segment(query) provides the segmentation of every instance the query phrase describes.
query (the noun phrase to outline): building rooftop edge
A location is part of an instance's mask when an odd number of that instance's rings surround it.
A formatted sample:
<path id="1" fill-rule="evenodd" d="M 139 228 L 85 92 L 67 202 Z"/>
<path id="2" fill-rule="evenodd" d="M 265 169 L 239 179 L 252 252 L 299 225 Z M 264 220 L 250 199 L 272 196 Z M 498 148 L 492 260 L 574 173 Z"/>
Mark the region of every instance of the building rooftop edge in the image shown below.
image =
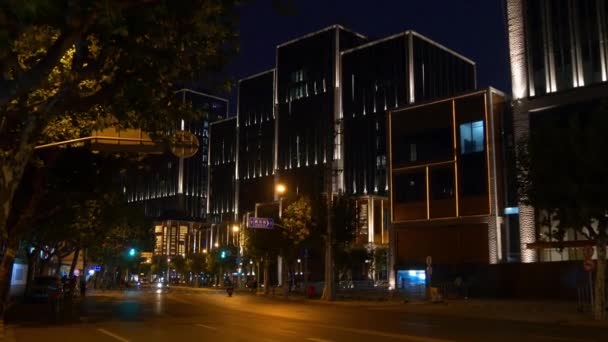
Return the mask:
<path id="1" fill-rule="evenodd" d="M 490 92 L 496 93 L 508 99 L 509 95 L 491 86 L 489 86 L 479 89 L 471 90 L 450 96 L 433 99 L 427 101 L 404 106 L 388 111 L 390 114 L 404 111 L 420 107 L 452 100 L 471 96 L 483 93 Z"/>
<path id="2" fill-rule="evenodd" d="M 338 24 L 334 24 L 332 25 L 313 32 L 304 35 L 287 41 L 279 44 L 276 47 L 277 49 L 284 46 L 292 44 L 299 41 L 316 35 L 324 32 L 327 31 L 335 29 L 341 29 L 348 32 L 352 33 L 360 37 L 360 38 L 367 39 L 367 37 L 366 36 L 349 29 L 344 27 L 344 26 Z"/>
<path id="3" fill-rule="evenodd" d="M 226 118 L 219 120 L 214 121 L 209 124 L 210 126 L 216 124 L 223 123 L 230 120 L 236 120 L 237 118 L 236 114 L 235 116 L 230 116 Z"/>
<path id="4" fill-rule="evenodd" d="M 217 96 L 202 92 L 196 91 L 192 89 L 188 88 L 184 88 L 174 91 L 174 93 L 184 92 L 188 92 L 193 93 L 199 95 L 205 96 L 219 100 L 226 102 L 230 102 L 229 101 L 228 99 Z"/>
<path id="5" fill-rule="evenodd" d="M 242 81 L 244 81 L 258 77 L 268 73 L 275 72 L 275 69 L 277 68 L 271 68 L 271 69 L 256 73 L 245 77 L 238 80 L 239 84 Z"/>
<path id="6" fill-rule="evenodd" d="M 367 48 L 386 41 L 397 38 L 401 36 L 412 35 L 416 36 L 456 56 L 466 61 L 471 64 L 476 65 L 476 62 L 469 58 L 439 43 L 415 31 L 411 30 L 407 30 L 401 32 L 384 37 L 380 38 L 358 46 L 341 52 L 341 55 L 347 54 L 358 50 Z"/>

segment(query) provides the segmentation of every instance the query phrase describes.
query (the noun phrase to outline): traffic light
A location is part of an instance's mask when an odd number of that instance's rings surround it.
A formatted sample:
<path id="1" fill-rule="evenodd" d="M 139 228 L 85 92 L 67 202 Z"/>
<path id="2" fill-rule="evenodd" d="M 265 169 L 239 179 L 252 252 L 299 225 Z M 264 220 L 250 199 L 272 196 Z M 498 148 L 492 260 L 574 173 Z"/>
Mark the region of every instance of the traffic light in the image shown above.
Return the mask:
<path id="1" fill-rule="evenodd" d="M 133 257 L 134 255 L 135 257 L 136 252 L 137 251 L 133 248 L 132 247 L 129 251 L 129 256 Z"/>
<path id="2" fill-rule="evenodd" d="M 225 259 L 227 254 L 225 250 L 222 250 L 220 256 L 222 259 Z"/>

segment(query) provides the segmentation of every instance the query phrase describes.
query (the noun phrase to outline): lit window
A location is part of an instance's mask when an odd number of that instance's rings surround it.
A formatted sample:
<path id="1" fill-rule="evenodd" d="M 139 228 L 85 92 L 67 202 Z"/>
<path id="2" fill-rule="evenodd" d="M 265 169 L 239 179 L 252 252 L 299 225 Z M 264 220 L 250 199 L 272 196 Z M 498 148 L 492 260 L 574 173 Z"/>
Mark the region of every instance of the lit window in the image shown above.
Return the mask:
<path id="1" fill-rule="evenodd" d="M 461 154 L 466 154 L 480 152 L 484 151 L 484 129 L 483 120 L 472 122 L 460 124 L 460 142 Z"/>

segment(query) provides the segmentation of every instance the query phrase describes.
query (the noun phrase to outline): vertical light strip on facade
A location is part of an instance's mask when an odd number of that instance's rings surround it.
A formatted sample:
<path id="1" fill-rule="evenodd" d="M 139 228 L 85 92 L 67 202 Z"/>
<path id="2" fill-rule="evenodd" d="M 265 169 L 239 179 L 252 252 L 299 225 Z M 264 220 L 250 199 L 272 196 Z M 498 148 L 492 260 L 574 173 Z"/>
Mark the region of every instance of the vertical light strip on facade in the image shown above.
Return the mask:
<path id="1" fill-rule="evenodd" d="M 568 3 L 572 8 L 570 15 L 573 25 L 573 40 L 571 43 L 575 47 L 576 57 L 576 64 L 573 64 L 576 68 L 578 76 L 578 87 L 581 87 L 585 85 L 583 67 L 582 53 L 581 44 L 581 40 L 579 26 L 580 25 L 577 7 L 571 2 Z"/>
<path id="2" fill-rule="evenodd" d="M 511 70 L 512 86 L 513 96 L 514 100 L 522 98 L 527 95 L 528 87 L 526 80 L 526 48 L 524 30 L 524 18 L 523 13 L 522 0 L 509 0 L 507 3 L 507 14 L 509 46 Z"/>
<path id="3" fill-rule="evenodd" d="M 426 190 L 426 203 L 427 219 L 430 219 L 430 198 L 429 193 L 430 195 L 429 176 L 429 166 L 426 166 L 425 169 Z"/>
<path id="4" fill-rule="evenodd" d="M 368 202 L 368 242 L 372 244 L 374 243 L 374 235 L 375 233 L 374 228 L 375 230 L 374 223 L 374 200 L 372 196 L 371 196 L 367 198 Z"/>
<path id="5" fill-rule="evenodd" d="M 212 132 L 211 129 L 211 125 L 209 125 L 208 130 L 208 142 L 209 140 L 208 149 L 207 170 L 207 196 L 206 201 L 207 199 L 207 208 L 206 213 L 207 215 L 211 214 L 210 201 L 210 197 L 211 190 L 210 186 L 211 182 L 211 159 L 212 155 L 211 152 L 212 148 L 210 143 L 211 141 Z"/>
<path id="6" fill-rule="evenodd" d="M 408 73 L 409 95 L 409 103 L 414 103 L 415 99 L 415 89 L 414 75 L 413 46 L 413 35 L 410 31 L 407 36 L 408 42 Z"/>
<path id="7" fill-rule="evenodd" d="M 183 192 L 184 176 L 184 158 L 179 158 L 178 181 L 178 188 L 177 192 L 180 194 L 184 193 Z"/>
<path id="8" fill-rule="evenodd" d="M 381 243 L 384 244 L 385 242 L 385 237 L 384 232 L 385 228 L 384 223 L 384 200 L 382 199 L 380 200 L 381 208 L 381 212 L 380 210 L 381 216 L 380 220 L 381 226 Z"/>
<path id="9" fill-rule="evenodd" d="M 577 45 L 578 39 L 575 39 L 576 34 L 575 31 L 575 26 L 576 24 L 574 20 L 572 1 L 567 3 L 567 9 L 569 14 L 568 18 L 569 32 L 570 54 L 572 67 L 572 86 L 576 88 L 579 86 L 578 71 L 578 61 L 579 55 L 577 52 Z"/>
<path id="10" fill-rule="evenodd" d="M 501 212 L 498 207 L 498 194 L 497 173 L 496 164 L 497 160 L 496 153 L 495 121 L 494 114 L 494 103 L 491 89 L 487 91 L 486 96 L 489 97 L 489 108 L 490 112 L 488 124 L 489 129 L 491 130 L 489 134 L 492 144 L 491 143 L 492 151 L 491 160 L 493 187 L 493 198 L 494 210 L 493 214 L 495 218 L 495 235 L 496 235 L 494 243 L 496 247 L 496 256 L 490 259 L 496 262 L 501 261 L 502 252 L 500 226 L 502 219 L 503 218 L 499 216 Z M 486 107 L 486 113 L 487 111 L 487 105 Z"/>
<path id="11" fill-rule="evenodd" d="M 546 42 L 545 46 L 547 58 L 547 76 L 548 78 L 547 85 L 549 88 L 548 93 L 555 92 L 557 91 L 556 81 L 555 62 L 555 57 L 553 45 L 553 37 L 552 22 L 553 18 L 550 12 L 551 8 L 548 1 L 544 1 L 544 11 L 545 37 Z"/>
<path id="12" fill-rule="evenodd" d="M 596 0 L 596 12 L 597 16 L 596 18 L 598 25 L 598 32 L 600 48 L 600 60 L 602 79 L 604 82 L 608 80 L 607 63 L 608 65 L 607 56 L 607 52 L 608 47 L 607 40 L 608 42 L 608 37 L 606 37 L 607 32 L 605 30 L 606 25 L 605 21 L 608 19 L 602 14 L 606 13 L 604 6 L 605 2 L 601 0 Z"/>
<path id="13" fill-rule="evenodd" d="M 454 174 L 455 196 L 455 203 L 456 217 L 459 217 L 459 198 L 458 175 L 458 160 L 457 155 L 458 157 L 457 144 L 457 137 L 455 104 L 455 100 L 452 100 L 452 113 L 453 135 L 453 146 L 454 168 Z"/>
<path id="14" fill-rule="evenodd" d="M 486 153 L 486 165 L 488 185 L 488 203 L 489 215 L 493 215 L 492 204 L 492 199 L 491 199 L 493 191 L 491 185 L 491 180 L 490 159 L 490 155 L 489 146 L 490 148 L 489 140 L 490 136 L 489 135 L 488 106 L 488 102 L 487 99 L 488 93 L 484 93 L 484 114 L 485 118 L 484 122 L 485 134 L 486 143 L 485 141 Z"/>
<path id="15" fill-rule="evenodd" d="M 388 118 L 388 143 L 389 151 L 388 155 L 389 169 L 389 180 L 386 184 L 390 183 L 389 192 L 388 192 L 390 203 L 390 218 L 391 222 L 394 222 L 394 216 L 393 212 L 394 204 L 393 206 L 394 201 L 393 194 L 393 179 L 392 172 L 393 174 L 392 159 L 392 118 L 393 112 L 389 111 L 387 114 Z"/>

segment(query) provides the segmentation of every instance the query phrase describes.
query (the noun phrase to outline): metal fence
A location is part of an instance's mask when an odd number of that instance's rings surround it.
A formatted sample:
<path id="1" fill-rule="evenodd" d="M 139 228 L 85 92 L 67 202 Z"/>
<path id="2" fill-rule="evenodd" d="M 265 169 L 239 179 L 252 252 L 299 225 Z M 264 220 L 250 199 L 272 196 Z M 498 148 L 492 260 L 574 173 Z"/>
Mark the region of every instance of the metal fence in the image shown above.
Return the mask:
<path id="1" fill-rule="evenodd" d="M 580 312 L 592 312 L 593 308 L 592 302 L 593 304 L 594 289 L 589 286 L 581 286 L 577 288 L 577 310 Z M 605 298 L 608 298 L 608 287 L 606 290 Z M 608 302 L 605 309 L 608 311 Z"/>

